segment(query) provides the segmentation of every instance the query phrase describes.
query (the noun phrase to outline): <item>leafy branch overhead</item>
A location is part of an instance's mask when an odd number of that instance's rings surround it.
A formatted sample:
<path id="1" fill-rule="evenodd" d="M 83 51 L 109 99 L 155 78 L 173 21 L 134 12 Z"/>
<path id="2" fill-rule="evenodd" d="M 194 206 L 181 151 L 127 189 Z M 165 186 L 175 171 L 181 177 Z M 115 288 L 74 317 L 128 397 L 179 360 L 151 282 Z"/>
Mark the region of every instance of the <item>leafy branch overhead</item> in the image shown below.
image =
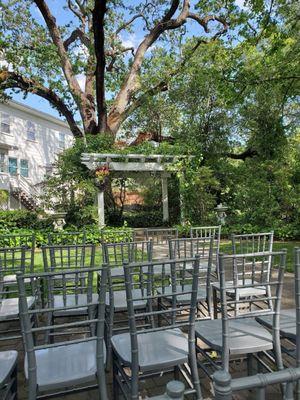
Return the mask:
<path id="1" fill-rule="evenodd" d="M 177 63 L 183 67 L 193 53 L 182 59 L 180 53 L 182 36 L 189 31 L 185 27 L 189 21 L 194 23 L 192 32 L 199 36 L 199 43 L 206 43 L 225 34 L 229 28 L 229 11 L 234 5 L 230 2 L 225 2 L 215 9 L 212 1 L 211 10 L 201 6 L 201 2 L 185 0 L 143 2 L 130 2 L 97 0 L 66 0 L 63 9 L 53 11 L 46 0 L 9 1 L 1 3 L 1 43 L 3 50 L 4 65 L 0 74 L 0 87 L 2 91 L 17 90 L 35 94 L 44 98 L 66 118 L 74 135 L 79 137 L 86 133 L 94 134 L 106 132 L 116 135 L 122 124 L 136 108 L 143 104 L 143 96 L 154 95 L 160 90 L 165 90 L 166 85 L 158 82 L 152 87 L 142 88 L 140 82 L 144 62 L 156 43 L 167 51 L 177 53 Z M 125 45 L 124 35 L 134 31 L 137 26 L 144 35 L 133 45 Z M 74 111 L 78 111 L 82 125 L 78 124 L 73 117 Z M 175 74 L 171 71 L 170 77 Z"/>

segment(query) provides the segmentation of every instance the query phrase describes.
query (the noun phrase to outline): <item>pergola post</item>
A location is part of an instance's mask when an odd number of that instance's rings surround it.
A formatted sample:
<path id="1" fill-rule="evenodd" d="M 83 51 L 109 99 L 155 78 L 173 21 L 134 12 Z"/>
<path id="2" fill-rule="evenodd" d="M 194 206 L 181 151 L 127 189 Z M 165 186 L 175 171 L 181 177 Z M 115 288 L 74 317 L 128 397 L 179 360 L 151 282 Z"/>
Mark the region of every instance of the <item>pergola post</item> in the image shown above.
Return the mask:
<path id="1" fill-rule="evenodd" d="M 104 206 L 104 191 L 102 190 L 98 190 L 97 198 L 98 212 L 98 222 L 99 228 L 102 228 L 105 224 Z"/>
<path id="2" fill-rule="evenodd" d="M 167 174 L 161 174 L 162 190 L 162 194 L 163 212 L 163 222 L 168 222 L 169 220 L 169 216 L 168 197 L 168 185 L 167 178 L 168 178 Z"/>

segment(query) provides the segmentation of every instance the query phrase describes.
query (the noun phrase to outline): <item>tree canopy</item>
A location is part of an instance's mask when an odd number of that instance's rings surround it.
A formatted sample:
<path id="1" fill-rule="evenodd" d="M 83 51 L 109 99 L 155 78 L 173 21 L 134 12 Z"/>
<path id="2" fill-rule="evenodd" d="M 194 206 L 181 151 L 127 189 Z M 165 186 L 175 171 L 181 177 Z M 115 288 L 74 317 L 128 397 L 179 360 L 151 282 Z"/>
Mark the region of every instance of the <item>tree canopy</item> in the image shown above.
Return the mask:
<path id="1" fill-rule="evenodd" d="M 253 43 L 262 43 L 264 38 L 276 33 L 276 25 L 281 23 L 288 4 L 281 0 L 263 2 L 259 0 L 246 1 L 246 7 L 240 7 L 232 0 L 191 1 L 187 0 L 155 1 L 87 0 L 64 0 L 55 4 L 46 0 L 0 0 L 1 15 L 0 44 L 5 63 L 0 72 L 0 89 L 3 97 L 10 90 L 20 90 L 26 93 L 33 93 L 44 98 L 65 117 L 74 135 L 79 138 L 84 134 L 95 134 L 108 132 L 115 136 L 124 122 L 128 120 L 139 108 L 156 95 L 167 90 L 172 79 L 184 79 L 191 60 L 209 51 L 211 44 L 222 42 L 229 48 L 234 48 L 237 42 L 251 39 Z M 234 73 L 229 79 L 237 79 Z M 243 82 L 238 75 L 239 85 Z M 76 120 L 78 114 L 80 121 Z"/>

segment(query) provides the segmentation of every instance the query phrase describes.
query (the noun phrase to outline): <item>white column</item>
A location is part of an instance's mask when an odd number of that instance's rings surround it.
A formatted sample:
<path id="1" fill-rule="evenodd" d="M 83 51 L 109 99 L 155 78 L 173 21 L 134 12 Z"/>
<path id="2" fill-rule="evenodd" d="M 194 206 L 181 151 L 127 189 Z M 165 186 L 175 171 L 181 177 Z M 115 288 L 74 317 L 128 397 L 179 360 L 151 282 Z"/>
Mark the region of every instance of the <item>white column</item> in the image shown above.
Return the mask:
<path id="1" fill-rule="evenodd" d="M 104 191 L 99 190 L 98 193 L 98 222 L 99 228 L 102 228 L 105 224 L 104 206 Z"/>
<path id="2" fill-rule="evenodd" d="M 162 193 L 163 211 L 163 221 L 165 222 L 169 221 L 169 217 L 168 200 L 168 191 L 167 176 L 166 174 L 162 174 L 161 176 L 162 188 Z"/>

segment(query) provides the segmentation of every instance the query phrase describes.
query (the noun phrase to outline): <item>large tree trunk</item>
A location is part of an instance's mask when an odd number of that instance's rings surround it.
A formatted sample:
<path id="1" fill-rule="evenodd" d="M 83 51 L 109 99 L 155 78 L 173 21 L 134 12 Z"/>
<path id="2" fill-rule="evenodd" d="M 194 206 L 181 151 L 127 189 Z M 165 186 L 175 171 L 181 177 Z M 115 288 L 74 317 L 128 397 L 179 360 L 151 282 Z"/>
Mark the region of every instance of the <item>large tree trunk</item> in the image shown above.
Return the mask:
<path id="1" fill-rule="evenodd" d="M 85 135 L 86 134 L 98 134 L 98 126 L 96 120 L 95 107 L 89 102 L 85 102 L 83 105 L 80 113 L 82 118 L 84 130 Z"/>

